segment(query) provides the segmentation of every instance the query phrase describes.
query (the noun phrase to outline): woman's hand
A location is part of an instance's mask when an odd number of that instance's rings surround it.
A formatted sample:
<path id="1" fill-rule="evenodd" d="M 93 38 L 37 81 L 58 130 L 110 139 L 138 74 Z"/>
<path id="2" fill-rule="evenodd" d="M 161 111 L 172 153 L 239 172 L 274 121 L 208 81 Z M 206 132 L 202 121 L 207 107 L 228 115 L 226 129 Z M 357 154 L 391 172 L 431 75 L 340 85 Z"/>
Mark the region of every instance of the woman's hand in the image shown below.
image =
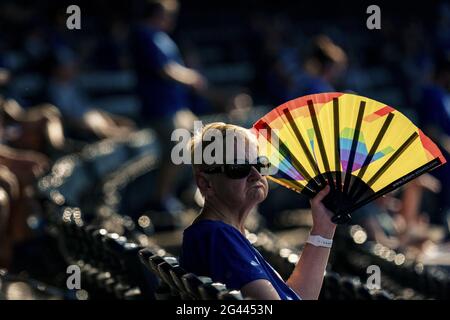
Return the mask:
<path id="1" fill-rule="evenodd" d="M 322 190 L 310 201 L 312 213 L 313 225 L 311 232 L 312 235 L 319 235 L 326 238 L 331 239 L 333 238 L 336 226 L 331 220 L 332 212 L 326 208 L 322 201 L 330 191 L 330 186 L 328 185 Z"/>
<path id="2" fill-rule="evenodd" d="M 318 299 L 322 285 L 325 271 L 331 250 L 328 248 L 311 245 L 306 245 L 303 250 L 300 258 L 293 272 L 286 283 L 303 299 L 307 300 L 314 299 Z M 335 231 L 336 225 L 331 222 L 332 213 L 326 208 L 322 202 L 325 197 L 330 191 L 328 184 L 324 189 L 319 192 L 311 201 L 313 224 L 311 235 L 318 235 L 328 239 L 332 239 Z"/>

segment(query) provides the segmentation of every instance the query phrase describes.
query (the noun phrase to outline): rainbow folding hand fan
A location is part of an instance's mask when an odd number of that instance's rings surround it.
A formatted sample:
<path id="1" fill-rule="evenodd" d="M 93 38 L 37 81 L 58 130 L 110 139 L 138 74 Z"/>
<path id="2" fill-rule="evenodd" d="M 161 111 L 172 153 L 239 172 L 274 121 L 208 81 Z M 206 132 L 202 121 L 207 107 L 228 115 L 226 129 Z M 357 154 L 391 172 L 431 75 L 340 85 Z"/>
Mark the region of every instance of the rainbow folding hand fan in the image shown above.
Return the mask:
<path id="1" fill-rule="evenodd" d="M 350 221 L 352 212 L 373 200 L 395 189 L 418 176 L 446 163 L 445 159 L 438 148 L 426 135 L 401 113 L 389 106 L 371 99 L 353 94 L 339 93 L 324 93 L 311 95 L 292 100 L 274 109 L 256 122 L 252 127 L 258 139 L 260 154 L 268 158 L 274 171 L 267 177 L 273 181 L 302 194 L 313 197 L 329 183 L 331 189 L 323 203 L 334 213 L 332 220 L 336 223 L 344 223 Z"/>

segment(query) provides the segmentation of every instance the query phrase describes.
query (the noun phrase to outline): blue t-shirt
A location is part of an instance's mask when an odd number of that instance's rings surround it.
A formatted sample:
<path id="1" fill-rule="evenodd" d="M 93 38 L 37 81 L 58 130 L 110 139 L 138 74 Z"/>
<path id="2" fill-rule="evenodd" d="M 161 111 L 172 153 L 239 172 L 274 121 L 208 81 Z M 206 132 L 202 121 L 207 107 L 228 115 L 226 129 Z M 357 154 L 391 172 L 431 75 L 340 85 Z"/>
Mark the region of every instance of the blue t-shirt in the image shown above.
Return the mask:
<path id="1" fill-rule="evenodd" d="M 298 296 L 283 280 L 280 276 L 251 244 L 237 229 L 232 226 L 220 221 L 208 220 L 201 220 L 184 230 L 182 251 L 180 257 L 180 265 L 188 271 L 200 276 L 206 276 L 211 277 L 213 281 L 224 283 L 228 289 L 234 289 L 239 290 L 245 285 L 252 281 L 259 279 L 266 279 L 273 285 L 282 300 L 299 300 Z"/>
<path id="2" fill-rule="evenodd" d="M 184 64 L 177 46 L 171 38 L 164 32 L 143 24 L 136 27 L 131 38 L 131 50 L 133 55 L 135 71 L 137 78 L 137 92 L 142 104 L 142 116 L 146 119 L 155 119 L 172 115 L 179 110 L 187 107 L 187 89 L 182 85 L 172 80 L 163 78 L 160 73 L 164 66 L 171 62 L 175 62 L 182 65 Z"/>
<path id="3" fill-rule="evenodd" d="M 439 127 L 445 134 L 450 135 L 450 94 L 443 88 L 439 86 L 435 85 L 428 85 L 423 89 L 422 102 L 422 107 L 419 111 L 423 122 L 426 124 L 432 124 Z"/>
<path id="4" fill-rule="evenodd" d="M 327 92 L 331 92 L 335 91 L 331 84 L 320 77 L 311 75 L 304 72 L 298 74 L 294 80 L 295 82 L 295 88 L 292 93 L 294 94 L 288 99 L 293 99 L 302 96 L 307 95 Z"/>
<path id="5" fill-rule="evenodd" d="M 64 117 L 71 119 L 78 120 L 82 120 L 86 113 L 92 110 L 89 106 L 88 100 L 84 94 L 82 90 L 80 90 L 74 82 L 66 83 L 54 81 L 50 81 L 48 88 L 48 92 L 50 101 L 57 107 Z"/>

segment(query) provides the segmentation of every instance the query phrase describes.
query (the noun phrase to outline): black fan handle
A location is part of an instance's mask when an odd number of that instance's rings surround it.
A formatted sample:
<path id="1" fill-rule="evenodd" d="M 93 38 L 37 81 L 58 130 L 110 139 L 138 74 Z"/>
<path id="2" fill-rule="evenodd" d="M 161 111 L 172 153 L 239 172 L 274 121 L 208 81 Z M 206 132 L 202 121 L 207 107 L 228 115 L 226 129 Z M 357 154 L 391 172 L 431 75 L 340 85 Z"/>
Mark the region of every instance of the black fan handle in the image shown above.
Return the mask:
<path id="1" fill-rule="evenodd" d="M 341 213 L 339 214 L 335 214 L 331 219 L 332 222 L 336 224 L 347 224 L 351 219 L 351 215 L 347 213 Z"/>
<path id="2" fill-rule="evenodd" d="M 351 206 L 351 200 L 344 194 L 340 191 L 333 189 L 331 189 L 328 195 L 323 199 L 323 203 L 333 214 L 331 221 L 336 224 L 347 224 L 351 219 L 350 213 L 345 209 Z"/>

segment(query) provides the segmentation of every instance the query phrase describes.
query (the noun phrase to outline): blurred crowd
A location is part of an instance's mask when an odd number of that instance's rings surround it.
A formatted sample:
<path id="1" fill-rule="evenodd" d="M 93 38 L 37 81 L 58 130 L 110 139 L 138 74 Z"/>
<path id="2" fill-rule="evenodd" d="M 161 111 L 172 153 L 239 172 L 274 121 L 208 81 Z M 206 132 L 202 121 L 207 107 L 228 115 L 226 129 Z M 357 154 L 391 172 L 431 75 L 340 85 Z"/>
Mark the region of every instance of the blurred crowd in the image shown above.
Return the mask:
<path id="1" fill-rule="evenodd" d="M 175 189 L 180 169 L 170 162 L 170 135 L 175 128 L 191 128 L 194 119 L 225 113 L 231 123 L 235 119 L 250 119 L 258 107 L 268 110 L 288 100 L 308 94 L 333 91 L 353 92 L 392 105 L 404 113 L 440 146 L 446 158 L 450 158 L 450 4 L 432 0 L 424 10 L 413 7 L 399 17 L 392 6 L 381 7 L 382 17 L 381 30 L 367 30 L 365 7 L 352 8 L 334 7 L 328 13 L 309 4 L 293 4 L 287 1 L 269 2 L 263 5 L 254 0 L 241 5 L 236 2 L 220 1 L 216 3 L 167 0 L 135 2 L 80 1 L 81 30 L 67 30 L 66 25 L 68 2 L 41 1 L 32 5 L 16 1 L 1 1 L 0 10 L 0 267 L 11 266 L 14 246 L 31 237 L 28 216 L 43 209 L 36 196 L 36 182 L 61 156 L 80 151 L 83 146 L 99 140 L 123 138 L 141 128 L 153 128 L 162 144 L 161 162 L 154 188 L 147 189 L 152 209 L 179 213 L 185 206 Z M 450 165 L 418 178 L 394 193 L 379 199 L 355 214 L 355 221 L 367 228 L 369 237 L 395 249 L 414 247 L 420 249 L 431 240 L 443 243 L 449 236 L 450 212 Z M 309 205 L 295 194 L 281 188 L 275 188 L 259 211 L 271 227 L 280 211 Z M 434 240 L 429 234 L 432 225 L 445 231 Z"/>

